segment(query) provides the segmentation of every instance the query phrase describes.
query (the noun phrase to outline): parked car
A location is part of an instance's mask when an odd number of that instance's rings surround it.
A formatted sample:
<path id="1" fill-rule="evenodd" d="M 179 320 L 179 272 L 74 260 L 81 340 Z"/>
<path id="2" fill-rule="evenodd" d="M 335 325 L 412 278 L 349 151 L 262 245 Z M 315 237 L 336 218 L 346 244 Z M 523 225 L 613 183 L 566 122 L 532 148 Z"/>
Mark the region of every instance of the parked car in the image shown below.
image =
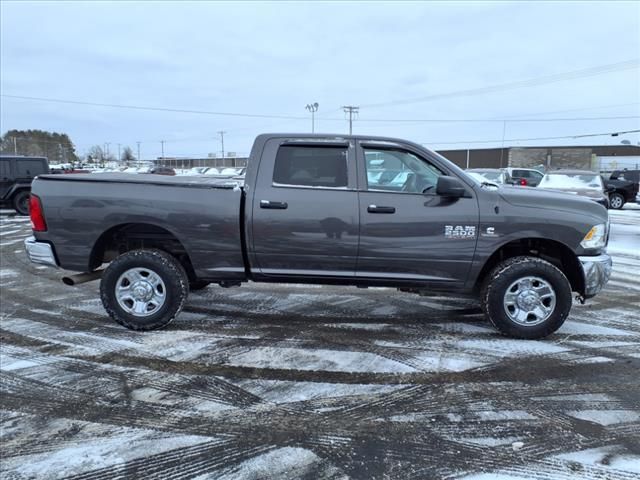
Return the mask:
<path id="1" fill-rule="evenodd" d="M 542 179 L 544 175 L 543 173 L 535 169 L 521 168 L 514 168 L 510 167 L 505 169 L 512 179 L 515 184 L 523 186 L 527 186 L 534 187 L 538 186 Z"/>
<path id="2" fill-rule="evenodd" d="M 541 189 L 549 189 L 582 196 L 590 199 L 608 208 L 609 204 L 608 197 L 602 179 L 598 173 L 584 170 L 557 170 L 547 172 L 538 186 Z"/>
<path id="3" fill-rule="evenodd" d="M 476 181 L 444 157 L 412 142 L 383 137 L 270 134 L 258 136 L 252 149 L 245 178 L 187 177 L 155 177 L 140 175 L 53 175 L 37 177 L 33 187 L 31 215 L 34 235 L 24 242 L 31 261 L 85 273 L 65 277 L 67 285 L 101 278 L 100 295 L 106 311 L 119 324 L 138 331 L 165 327 L 180 311 L 190 291 L 214 282 L 223 287 L 238 286 L 247 281 L 395 287 L 416 294 L 476 295 L 490 321 L 501 333 L 520 338 L 541 338 L 557 330 L 568 317 L 575 291 L 581 302 L 597 294 L 608 281 L 612 262 L 606 251 L 609 224 L 607 210 L 580 196 L 521 188 L 493 188 Z M 367 184 L 367 152 L 385 161 L 374 167 L 408 171 L 402 187 Z"/>
<path id="4" fill-rule="evenodd" d="M 205 175 L 216 176 L 220 174 L 219 170 L 217 168 L 213 167 L 209 167 L 202 173 Z"/>
<path id="5" fill-rule="evenodd" d="M 221 175 L 234 176 L 239 176 L 244 174 L 244 172 L 245 168 L 239 167 L 228 167 L 223 169 L 220 173 Z"/>
<path id="6" fill-rule="evenodd" d="M 506 169 L 480 168 L 474 168 L 472 169 L 467 169 L 466 172 L 469 173 L 474 173 L 483 177 L 486 181 L 497 184 L 502 185 L 511 185 L 515 183 Z"/>
<path id="7" fill-rule="evenodd" d="M 149 170 L 150 175 L 151 174 L 160 175 L 175 176 L 176 174 L 175 170 L 173 168 L 167 167 L 155 167 Z"/>
<path id="8" fill-rule="evenodd" d="M 625 170 L 621 171 L 614 171 L 607 180 L 603 177 L 605 188 L 609 194 L 609 204 L 611 209 L 621 209 L 625 203 L 635 201 L 639 192 L 640 174 L 640 170 Z"/>
<path id="9" fill-rule="evenodd" d="M 47 158 L 41 157 L 11 156 L 0 156 L 0 204 L 3 206 L 8 206 L 15 209 L 18 214 L 24 215 L 28 215 L 29 211 L 29 197 L 33 179 L 38 175 L 50 173 Z"/>

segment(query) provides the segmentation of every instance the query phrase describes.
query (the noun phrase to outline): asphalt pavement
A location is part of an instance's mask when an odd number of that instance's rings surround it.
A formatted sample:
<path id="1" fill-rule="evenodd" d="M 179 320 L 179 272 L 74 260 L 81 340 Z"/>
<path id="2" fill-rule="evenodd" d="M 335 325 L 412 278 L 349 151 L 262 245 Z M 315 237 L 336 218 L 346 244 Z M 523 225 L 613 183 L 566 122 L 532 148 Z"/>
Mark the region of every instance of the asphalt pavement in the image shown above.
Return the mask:
<path id="1" fill-rule="evenodd" d="M 575 304 L 567 322 L 557 333 L 542 341 L 518 341 L 499 336 L 483 318 L 475 301 L 447 297 L 425 298 L 388 289 L 250 284 L 228 290 L 215 286 L 191 294 L 182 315 L 165 330 L 144 333 L 129 331 L 111 321 L 101 308 L 97 281 L 70 288 L 60 282 L 61 271 L 28 263 L 21 242 L 30 233 L 28 219 L 0 211 L 0 479 L 44 478 L 105 479 L 124 478 L 197 479 L 497 479 L 640 479 L 640 307 L 640 209 L 612 214 L 613 277 L 606 290 L 585 305 Z"/>

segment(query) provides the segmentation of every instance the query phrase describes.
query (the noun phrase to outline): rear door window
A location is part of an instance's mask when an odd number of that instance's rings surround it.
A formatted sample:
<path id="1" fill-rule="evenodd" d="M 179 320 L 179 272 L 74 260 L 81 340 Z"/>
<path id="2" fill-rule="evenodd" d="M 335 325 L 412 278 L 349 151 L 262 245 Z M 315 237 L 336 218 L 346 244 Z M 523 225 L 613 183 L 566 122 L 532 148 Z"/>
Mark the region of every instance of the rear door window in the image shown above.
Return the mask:
<path id="1" fill-rule="evenodd" d="M 274 186 L 294 186 L 336 188 L 346 188 L 348 184 L 347 165 L 347 147 L 295 145 L 282 145 L 278 150 L 275 161 L 273 180 Z"/>
<path id="2" fill-rule="evenodd" d="M 40 174 L 44 171 L 43 163 L 41 160 L 29 159 L 16 159 L 15 163 L 16 165 L 16 177 L 33 177 Z"/>
<path id="3" fill-rule="evenodd" d="M 0 159 L 0 179 L 4 179 L 6 178 L 8 179 L 11 175 L 11 171 L 10 160 L 8 159 Z"/>

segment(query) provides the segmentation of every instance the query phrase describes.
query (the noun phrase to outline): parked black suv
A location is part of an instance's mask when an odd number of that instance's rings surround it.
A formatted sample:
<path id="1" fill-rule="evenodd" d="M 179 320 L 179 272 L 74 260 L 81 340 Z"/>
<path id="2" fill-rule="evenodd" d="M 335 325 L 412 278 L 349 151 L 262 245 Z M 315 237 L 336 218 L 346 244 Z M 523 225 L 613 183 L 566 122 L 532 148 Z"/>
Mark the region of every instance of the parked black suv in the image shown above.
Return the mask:
<path id="1" fill-rule="evenodd" d="M 48 161 L 45 157 L 0 156 L 0 204 L 14 208 L 19 214 L 26 215 L 29 213 L 29 197 L 31 189 L 31 182 L 36 176 L 49 173 Z"/>
<path id="2" fill-rule="evenodd" d="M 610 208 L 615 209 L 621 209 L 625 203 L 634 201 L 639 192 L 640 174 L 640 170 L 616 170 L 610 175 L 609 179 L 604 179 L 605 187 L 609 194 L 610 204 Z"/>

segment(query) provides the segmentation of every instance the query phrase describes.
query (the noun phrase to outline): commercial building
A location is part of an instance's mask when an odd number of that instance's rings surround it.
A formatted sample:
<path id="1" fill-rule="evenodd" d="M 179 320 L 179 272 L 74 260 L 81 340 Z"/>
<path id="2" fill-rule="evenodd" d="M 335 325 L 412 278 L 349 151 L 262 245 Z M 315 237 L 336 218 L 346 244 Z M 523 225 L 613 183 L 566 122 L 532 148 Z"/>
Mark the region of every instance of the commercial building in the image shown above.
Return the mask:
<path id="1" fill-rule="evenodd" d="M 486 168 L 519 167 L 546 169 L 568 168 L 575 169 L 585 169 L 597 171 L 608 171 L 625 168 L 632 169 L 640 169 L 640 146 L 628 145 L 596 146 L 553 146 L 492 148 L 482 149 L 447 150 L 437 151 L 442 155 L 462 168 Z"/>

